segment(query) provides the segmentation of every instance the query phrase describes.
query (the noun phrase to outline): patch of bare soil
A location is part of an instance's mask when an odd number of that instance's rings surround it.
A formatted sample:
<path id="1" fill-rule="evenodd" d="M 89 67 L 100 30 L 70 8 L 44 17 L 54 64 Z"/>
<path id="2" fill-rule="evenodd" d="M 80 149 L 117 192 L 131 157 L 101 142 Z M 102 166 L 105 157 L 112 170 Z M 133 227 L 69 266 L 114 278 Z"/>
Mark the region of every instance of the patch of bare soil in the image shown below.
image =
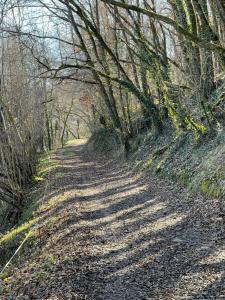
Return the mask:
<path id="1" fill-rule="evenodd" d="M 32 250 L 36 255 L 29 254 L 26 260 L 11 271 L 11 278 L 1 283 L 0 299 L 75 299 L 134 300 L 161 299 L 165 300 L 182 299 L 225 299 L 224 271 L 225 267 L 225 241 L 223 231 L 223 217 L 220 212 L 218 199 L 206 200 L 199 196 L 192 197 L 186 191 L 157 180 L 133 173 L 123 166 L 117 166 L 111 162 L 101 162 L 86 158 L 82 153 L 82 145 L 75 145 L 60 151 L 55 159 L 60 161 L 60 167 L 54 175 L 45 202 L 54 197 L 59 200 L 53 208 L 43 213 L 44 220 L 54 217 L 52 223 L 44 223 L 38 227 L 39 237 L 35 241 Z"/>

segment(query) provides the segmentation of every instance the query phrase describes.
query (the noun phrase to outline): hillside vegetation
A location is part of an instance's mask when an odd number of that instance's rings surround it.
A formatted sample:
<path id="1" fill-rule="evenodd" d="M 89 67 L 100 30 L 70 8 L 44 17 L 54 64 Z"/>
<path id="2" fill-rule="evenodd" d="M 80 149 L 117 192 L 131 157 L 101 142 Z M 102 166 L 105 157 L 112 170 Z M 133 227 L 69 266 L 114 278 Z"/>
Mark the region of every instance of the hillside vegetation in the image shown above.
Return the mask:
<path id="1" fill-rule="evenodd" d="M 0 0 L 0 273 L 0 294 L 3 300 L 20 299 L 138 299 L 217 299 L 225 293 L 222 288 L 224 277 L 223 252 L 225 204 L 225 3 L 219 0 Z M 198 277 L 195 287 L 191 276 Z M 182 284 L 188 289 L 182 294 Z M 217 250 L 219 264 L 215 263 Z M 211 265 L 207 270 L 207 258 Z M 14 287 L 14 279 L 18 287 Z"/>

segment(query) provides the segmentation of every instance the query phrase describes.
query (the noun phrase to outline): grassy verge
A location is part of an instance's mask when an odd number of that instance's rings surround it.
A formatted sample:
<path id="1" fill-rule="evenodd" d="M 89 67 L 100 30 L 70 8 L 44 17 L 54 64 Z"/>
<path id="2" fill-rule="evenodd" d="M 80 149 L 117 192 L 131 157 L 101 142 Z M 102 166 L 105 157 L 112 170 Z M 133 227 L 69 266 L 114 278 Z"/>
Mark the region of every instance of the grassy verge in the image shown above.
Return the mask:
<path id="1" fill-rule="evenodd" d="M 26 243 L 28 248 L 32 246 L 35 233 L 34 227 L 39 221 L 39 212 L 43 209 L 43 205 L 40 200 L 44 195 L 50 174 L 57 166 L 57 162 L 52 159 L 55 153 L 51 152 L 40 156 L 37 170 L 37 174 L 32 178 L 33 184 L 28 192 L 26 196 L 26 201 L 25 208 L 21 216 L 17 225 L 4 234 L 0 235 L 0 271 L 4 265 L 10 258 L 23 241 L 25 239 L 27 239 Z M 4 277 L 4 273 L 0 275 Z"/>

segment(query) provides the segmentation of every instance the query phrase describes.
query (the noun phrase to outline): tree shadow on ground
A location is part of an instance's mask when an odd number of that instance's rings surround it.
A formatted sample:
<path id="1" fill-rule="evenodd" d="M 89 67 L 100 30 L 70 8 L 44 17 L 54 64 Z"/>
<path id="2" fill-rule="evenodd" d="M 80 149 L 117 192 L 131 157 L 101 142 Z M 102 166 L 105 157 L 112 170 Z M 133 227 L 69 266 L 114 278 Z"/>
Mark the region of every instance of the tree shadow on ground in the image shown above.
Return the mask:
<path id="1" fill-rule="evenodd" d="M 70 147 L 66 150 L 75 153 L 66 159 L 62 150 L 57 158 L 61 160 L 61 165 L 53 175 L 49 194 L 45 197 L 45 201 L 49 201 L 54 198 L 63 200 L 55 203 L 48 211 L 43 213 L 43 220 L 49 218 L 49 213 L 53 216 L 58 216 L 57 221 L 51 229 L 51 235 L 56 236 L 58 244 L 64 244 L 66 248 L 72 247 L 69 241 L 71 237 L 76 235 L 79 243 L 88 247 L 88 251 L 81 254 L 79 259 L 62 257 L 57 266 L 59 270 L 67 265 L 73 265 L 76 272 L 70 275 L 71 284 L 78 288 L 90 299 L 193 299 L 220 299 L 220 295 L 225 295 L 224 276 L 225 260 L 225 240 L 222 233 L 222 224 L 218 216 L 218 208 L 215 202 L 197 197 L 186 196 L 185 191 L 176 189 L 166 184 L 162 185 L 157 181 L 139 177 L 127 169 L 116 166 L 111 162 L 94 162 L 84 157 L 80 147 Z M 43 247 L 47 247 L 49 240 L 48 238 L 41 242 Z M 79 209 L 74 211 L 76 202 Z"/>
<path id="2" fill-rule="evenodd" d="M 78 198 L 84 207 L 89 205 L 89 201 L 97 204 L 91 209 L 83 210 L 80 220 L 84 222 L 83 226 L 89 227 L 89 234 L 82 236 L 83 241 L 89 242 L 93 245 L 106 245 L 114 242 L 121 242 L 121 247 L 106 251 L 102 250 L 98 254 L 90 252 L 90 256 L 86 256 L 85 263 L 89 265 L 89 269 L 93 268 L 93 275 L 95 287 L 99 284 L 99 289 L 96 293 L 102 292 L 102 295 L 115 294 L 109 299 L 116 299 L 118 292 L 110 290 L 114 287 L 112 283 L 120 281 L 124 287 L 124 299 L 138 299 L 131 296 L 138 295 L 144 299 L 168 299 L 186 297 L 190 299 L 215 299 L 223 293 L 224 270 L 225 264 L 225 255 L 221 252 L 225 244 L 223 239 L 219 236 L 221 232 L 221 223 L 212 221 L 218 217 L 214 212 L 204 215 L 204 209 L 207 209 L 206 204 L 199 212 L 199 198 L 190 198 L 182 199 L 183 195 L 173 191 L 168 186 L 160 187 L 139 177 L 137 178 L 126 167 L 122 170 L 110 164 L 98 163 L 97 168 L 92 163 L 88 167 L 88 159 L 83 166 L 83 158 L 78 147 L 74 152 L 78 159 L 79 168 L 76 164 L 72 168 L 75 181 L 82 174 L 86 174 L 82 181 L 74 182 L 72 188 L 82 190 L 93 189 L 93 193 Z M 61 230 L 68 225 L 68 220 L 61 223 Z M 110 228 L 116 224 L 116 230 L 104 230 L 104 226 Z M 102 185 L 110 186 L 102 190 L 97 188 Z M 93 296 L 93 292 L 91 288 L 89 297 Z M 132 177 L 136 178 L 131 182 L 130 181 Z M 71 166 L 68 159 L 67 164 Z M 95 208 L 100 204 L 100 208 Z M 71 220 L 69 224 L 74 224 Z"/>

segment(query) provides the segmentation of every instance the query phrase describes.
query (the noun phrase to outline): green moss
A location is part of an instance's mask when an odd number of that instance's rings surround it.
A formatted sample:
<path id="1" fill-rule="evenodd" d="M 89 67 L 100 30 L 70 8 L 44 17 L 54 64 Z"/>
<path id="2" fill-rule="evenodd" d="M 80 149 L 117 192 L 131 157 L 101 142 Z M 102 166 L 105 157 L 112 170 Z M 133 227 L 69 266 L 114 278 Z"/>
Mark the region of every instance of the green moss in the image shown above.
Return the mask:
<path id="1" fill-rule="evenodd" d="M 56 162 L 51 162 L 51 165 L 49 162 L 48 166 L 43 167 L 38 170 L 38 175 L 40 176 L 44 176 L 48 174 L 59 166 L 58 165 Z"/>
<path id="2" fill-rule="evenodd" d="M 210 198 L 213 197 L 217 197 L 221 196 L 222 192 L 222 188 L 217 184 L 217 182 L 211 179 L 205 179 L 201 181 L 200 186 L 200 190 L 202 194 Z"/>
<path id="3" fill-rule="evenodd" d="M 21 225 L 27 222 L 33 218 L 34 217 L 34 213 L 37 209 L 39 204 L 38 205 L 38 200 L 40 196 L 40 194 L 39 193 L 39 197 L 36 195 L 32 197 L 36 197 L 30 199 L 30 203 L 27 207 L 23 212 L 18 223 L 18 225 Z"/>
<path id="4" fill-rule="evenodd" d="M 34 185 L 27 195 L 27 202 L 24 210 L 18 222 L 18 225 L 7 232 L 0 237 L 0 247 L 2 252 L 1 254 L 0 263 L 3 264 L 7 261 L 13 252 L 28 234 L 29 236 L 26 243 L 27 247 L 32 247 L 33 243 L 33 238 L 32 238 L 35 233 L 34 226 L 39 219 L 37 212 L 38 213 L 40 205 L 39 201 L 44 190 L 40 184 L 37 190 L 36 184 L 44 181 L 44 178 L 39 174 L 45 174 L 57 166 L 57 163 L 50 158 L 49 153 L 39 157 L 38 170 L 37 175 L 34 175 L 32 178 Z M 49 199 L 48 207 L 54 206 L 56 201 L 61 199 Z M 56 221 L 50 219 L 49 222 Z"/>
<path id="5" fill-rule="evenodd" d="M 68 195 L 62 194 L 60 194 L 50 199 L 45 203 L 40 206 L 39 211 L 44 211 L 48 210 L 52 208 L 59 203 L 66 201 L 68 199 Z"/>
<path id="6" fill-rule="evenodd" d="M 156 173 L 160 172 L 161 170 L 162 164 L 160 162 L 156 167 Z"/>
<path id="7" fill-rule="evenodd" d="M 37 211 L 39 204 L 38 202 L 41 196 L 40 193 L 41 193 L 41 189 L 40 188 L 36 189 L 36 184 L 41 183 L 45 181 L 44 175 L 48 174 L 49 172 L 58 166 L 57 162 L 54 162 L 51 158 L 49 153 L 47 154 L 42 155 L 39 157 L 39 161 L 37 169 L 37 174 L 32 176 L 32 181 L 34 185 L 30 192 L 29 190 L 28 197 L 28 199 L 25 210 L 23 212 L 18 223 L 20 225 L 27 222 L 28 221 L 33 218 L 35 212 Z M 50 151 L 51 155 L 53 155 L 54 151 Z"/>
<path id="8" fill-rule="evenodd" d="M 38 164 L 40 168 L 43 164 L 44 165 L 49 164 L 50 161 L 52 156 L 54 153 L 54 151 L 51 151 L 44 153 L 40 155 L 39 154 L 38 160 Z"/>
<path id="9" fill-rule="evenodd" d="M 225 131 L 218 131 L 216 135 L 209 136 L 207 132 L 204 136 L 200 135 L 198 140 L 195 140 L 195 136 L 190 132 L 185 132 L 176 138 L 169 130 L 156 137 L 152 134 L 149 134 L 144 137 L 137 151 L 132 156 L 131 163 L 135 162 L 135 168 L 138 170 L 146 169 L 150 175 L 157 174 L 158 177 L 168 179 L 179 184 L 181 184 L 193 192 L 201 192 L 205 197 L 212 198 L 224 197 L 225 193 L 225 165 L 224 161 L 225 149 Z M 166 151 L 158 152 L 158 149 L 163 149 L 168 147 Z M 198 130 L 203 132 L 205 129 L 199 127 Z M 158 154 L 157 157 L 153 157 L 154 152 Z"/>
<path id="10" fill-rule="evenodd" d="M 183 170 L 178 174 L 178 180 L 183 186 L 188 187 L 191 181 L 190 178 L 190 174 L 187 172 L 189 171 Z"/>
<path id="11" fill-rule="evenodd" d="M 32 180 L 34 183 L 38 183 L 44 180 L 44 178 L 39 176 L 34 175 L 32 176 Z"/>
<path id="12" fill-rule="evenodd" d="M 13 239 L 19 235 L 23 234 L 24 237 L 28 232 L 28 235 L 30 230 L 31 226 L 38 220 L 35 218 L 31 220 L 11 230 L 5 234 L 0 238 L 0 246 L 1 246 L 5 243 L 12 241 Z"/>
<path id="13" fill-rule="evenodd" d="M 44 224 L 46 228 L 50 228 L 49 229 L 55 226 L 56 222 L 57 224 L 58 222 L 59 221 L 61 217 L 59 216 L 54 216 L 50 217 L 46 220 Z"/>
<path id="14" fill-rule="evenodd" d="M 44 271 L 40 271 L 38 272 L 34 272 L 33 277 L 40 282 L 44 281 L 47 277 L 49 275 Z"/>
<path id="15" fill-rule="evenodd" d="M 46 175 L 58 166 L 58 163 L 53 159 L 55 151 L 50 151 L 50 152 L 40 155 L 39 160 L 38 158 L 37 174 L 35 174 L 34 178 L 39 179 Z"/>
<path id="16" fill-rule="evenodd" d="M 145 169 L 150 168 L 154 160 L 154 157 L 151 155 L 153 154 L 151 154 L 142 165 L 141 170 L 147 170 Z"/>

